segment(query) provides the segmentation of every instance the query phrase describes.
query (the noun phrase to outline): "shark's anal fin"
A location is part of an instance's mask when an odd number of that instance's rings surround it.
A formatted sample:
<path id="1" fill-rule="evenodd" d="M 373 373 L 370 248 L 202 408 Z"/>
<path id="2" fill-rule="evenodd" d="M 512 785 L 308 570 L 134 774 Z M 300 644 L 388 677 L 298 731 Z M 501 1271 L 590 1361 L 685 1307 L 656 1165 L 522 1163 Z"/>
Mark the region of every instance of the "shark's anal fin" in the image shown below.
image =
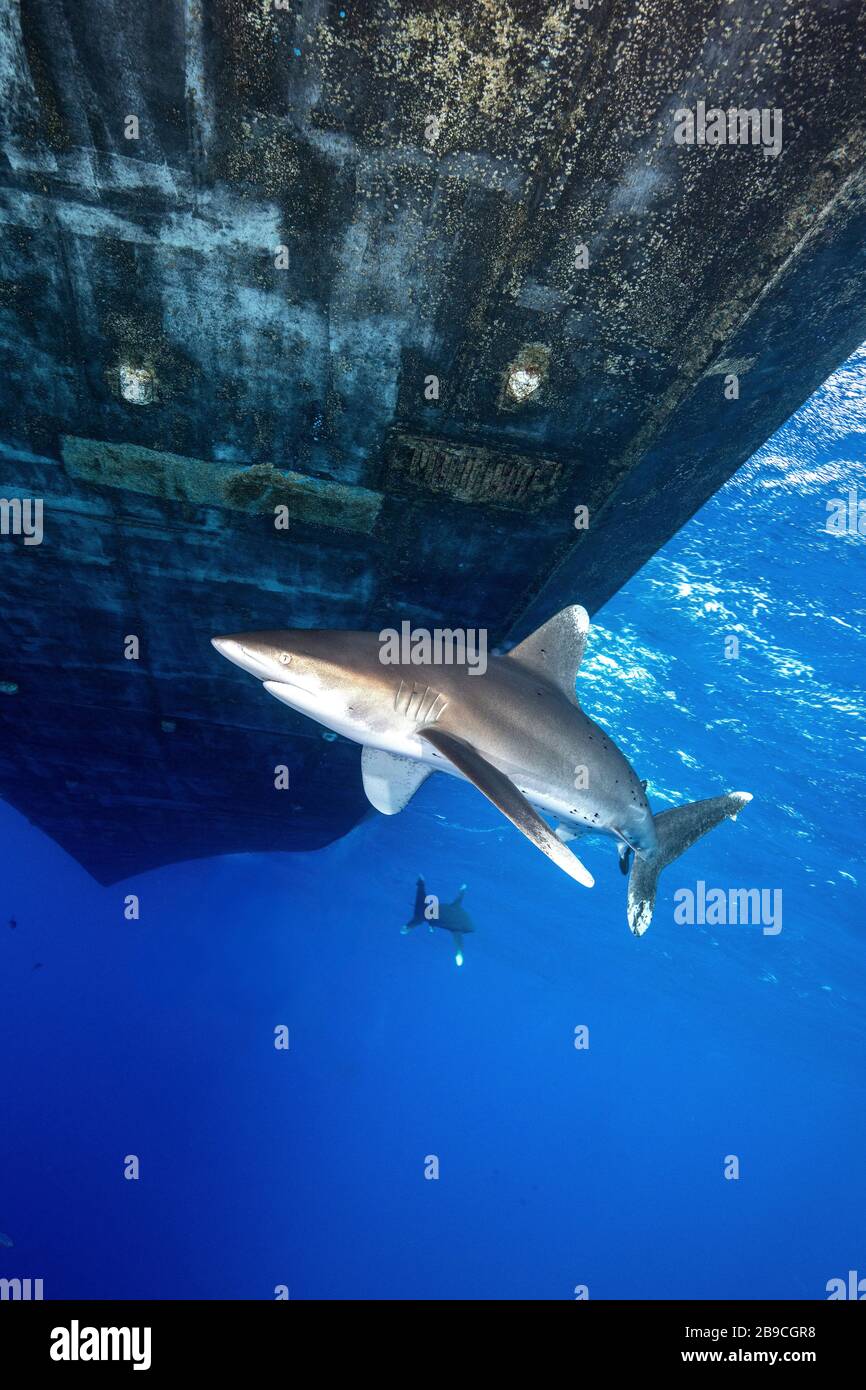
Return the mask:
<path id="1" fill-rule="evenodd" d="M 470 745 L 438 728 L 419 729 L 418 734 L 444 756 L 470 781 L 534 844 L 570 876 L 588 887 L 593 887 L 594 879 L 587 869 L 564 845 L 509 778 L 485 759 Z"/>
<path id="2" fill-rule="evenodd" d="M 394 814 L 402 810 L 433 769 L 416 760 L 366 746 L 362 750 L 362 776 L 364 789 L 368 799 L 375 808 L 386 815 Z"/>

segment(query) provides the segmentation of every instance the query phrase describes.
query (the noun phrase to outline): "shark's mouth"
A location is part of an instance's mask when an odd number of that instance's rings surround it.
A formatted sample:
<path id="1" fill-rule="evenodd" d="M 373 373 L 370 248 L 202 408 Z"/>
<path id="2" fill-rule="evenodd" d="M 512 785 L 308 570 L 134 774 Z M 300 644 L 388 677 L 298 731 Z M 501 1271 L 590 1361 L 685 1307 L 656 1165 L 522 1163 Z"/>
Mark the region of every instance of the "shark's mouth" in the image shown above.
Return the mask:
<path id="1" fill-rule="evenodd" d="M 345 722 L 345 706 L 343 701 L 323 688 L 318 682 L 313 689 L 307 685 L 267 679 L 263 683 L 265 690 L 283 703 L 298 711 L 309 715 L 330 728 L 342 733 Z"/>
<path id="2" fill-rule="evenodd" d="M 270 675 L 272 662 L 267 662 L 256 651 L 240 644 L 239 657 L 236 663 L 248 672 L 256 676 L 263 681 Z"/>
<path id="3" fill-rule="evenodd" d="M 310 686 L 299 680 L 285 679 L 272 679 L 269 675 L 261 677 L 263 684 L 270 694 L 275 694 L 280 690 L 310 691 Z"/>

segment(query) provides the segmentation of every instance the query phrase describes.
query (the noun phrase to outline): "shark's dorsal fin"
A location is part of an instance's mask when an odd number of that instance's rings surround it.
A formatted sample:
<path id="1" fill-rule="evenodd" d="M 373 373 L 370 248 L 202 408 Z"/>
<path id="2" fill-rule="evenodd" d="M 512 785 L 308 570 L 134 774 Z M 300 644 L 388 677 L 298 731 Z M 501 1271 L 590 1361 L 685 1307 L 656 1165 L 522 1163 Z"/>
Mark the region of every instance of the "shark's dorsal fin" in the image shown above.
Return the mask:
<path id="1" fill-rule="evenodd" d="M 362 776 L 364 789 L 368 799 L 375 808 L 384 814 L 394 814 L 402 810 L 433 769 L 416 760 L 365 745 L 362 752 Z"/>
<path id="2" fill-rule="evenodd" d="M 589 616 L 581 605 L 573 605 L 554 616 L 510 651 L 508 657 L 536 673 L 543 675 L 576 702 L 575 681 L 582 660 L 589 628 Z"/>

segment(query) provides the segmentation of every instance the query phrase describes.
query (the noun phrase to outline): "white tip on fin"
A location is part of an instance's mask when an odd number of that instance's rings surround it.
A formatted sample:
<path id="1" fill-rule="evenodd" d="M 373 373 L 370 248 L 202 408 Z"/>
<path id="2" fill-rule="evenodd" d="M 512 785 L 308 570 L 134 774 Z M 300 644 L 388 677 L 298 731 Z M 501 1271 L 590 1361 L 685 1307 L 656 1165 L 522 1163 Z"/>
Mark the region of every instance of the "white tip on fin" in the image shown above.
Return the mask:
<path id="1" fill-rule="evenodd" d="M 508 658 L 517 661 L 531 671 L 544 676 L 576 702 L 575 682 L 583 656 L 590 625 L 588 613 L 581 605 L 572 605 L 550 619 L 508 653 Z"/>
<path id="2" fill-rule="evenodd" d="M 735 819 L 740 810 L 753 799 L 750 793 L 734 792 L 675 807 L 656 816 L 654 821 L 658 842 L 657 850 L 647 859 L 635 853 L 629 878 L 628 893 L 628 922 L 633 933 L 640 937 L 647 929 L 652 918 L 659 874 L 704 835 L 727 819 Z"/>
<path id="3" fill-rule="evenodd" d="M 490 763 L 472 746 L 434 726 L 419 731 L 419 736 L 433 745 L 470 781 L 537 847 L 573 879 L 590 888 L 594 886 L 594 878 L 582 863 L 556 836 L 544 820 L 510 779 Z"/>

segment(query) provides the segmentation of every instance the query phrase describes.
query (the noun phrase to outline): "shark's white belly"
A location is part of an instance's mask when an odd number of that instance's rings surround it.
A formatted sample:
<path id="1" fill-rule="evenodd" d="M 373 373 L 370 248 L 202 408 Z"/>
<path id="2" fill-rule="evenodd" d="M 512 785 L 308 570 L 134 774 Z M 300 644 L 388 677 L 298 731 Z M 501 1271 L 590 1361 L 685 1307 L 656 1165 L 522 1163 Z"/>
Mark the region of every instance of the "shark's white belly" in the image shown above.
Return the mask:
<path id="1" fill-rule="evenodd" d="M 535 809 L 578 833 L 596 829 L 598 833 L 613 833 L 603 823 L 594 828 L 588 825 L 586 815 L 581 815 L 573 800 L 563 796 L 559 788 L 544 785 L 531 770 L 504 763 L 492 756 L 489 760 L 511 779 Z M 365 739 L 362 744 L 402 757 L 410 758 L 435 770 L 465 782 L 470 781 L 449 760 L 431 748 L 426 742 L 410 732 L 389 731 L 388 733 Z"/>

